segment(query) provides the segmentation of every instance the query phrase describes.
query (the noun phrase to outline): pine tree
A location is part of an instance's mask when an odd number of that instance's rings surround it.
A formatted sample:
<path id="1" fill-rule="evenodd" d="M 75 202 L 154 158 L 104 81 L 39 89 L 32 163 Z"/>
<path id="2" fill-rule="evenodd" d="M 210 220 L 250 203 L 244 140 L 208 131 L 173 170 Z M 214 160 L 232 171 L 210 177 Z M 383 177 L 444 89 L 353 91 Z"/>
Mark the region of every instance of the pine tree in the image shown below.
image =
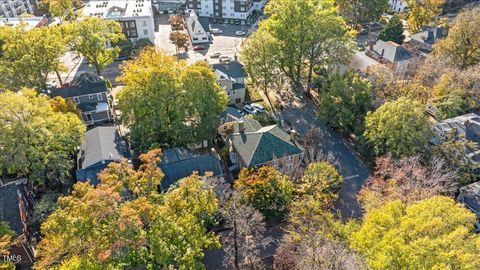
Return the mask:
<path id="1" fill-rule="evenodd" d="M 403 34 L 403 30 L 404 31 L 402 22 L 400 18 L 397 14 L 394 14 L 390 19 L 386 25 L 385 29 L 380 33 L 379 38 L 380 39 L 384 41 L 392 41 L 396 43 L 401 45 L 402 44 L 405 37 Z"/>

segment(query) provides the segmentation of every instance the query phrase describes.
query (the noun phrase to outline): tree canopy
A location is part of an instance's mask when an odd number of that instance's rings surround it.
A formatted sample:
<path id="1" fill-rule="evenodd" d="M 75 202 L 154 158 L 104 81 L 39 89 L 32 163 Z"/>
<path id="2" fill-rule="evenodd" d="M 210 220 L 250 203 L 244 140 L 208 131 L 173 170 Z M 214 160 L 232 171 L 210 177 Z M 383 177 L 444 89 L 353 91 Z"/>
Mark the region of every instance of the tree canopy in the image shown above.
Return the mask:
<path id="1" fill-rule="evenodd" d="M 41 0 L 41 5 L 44 9 L 48 11 L 52 17 L 58 17 L 62 20 L 67 21 L 71 21 L 75 20 L 78 16 L 77 15 L 76 10 L 82 6 L 82 0 Z"/>
<path id="2" fill-rule="evenodd" d="M 33 183 L 42 185 L 47 184 L 53 186 L 67 183 L 71 178 L 71 171 L 74 165 L 74 156 L 77 148 L 84 141 L 85 126 L 76 114 L 59 112 L 54 111 L 51 103 L 51 99 L 43 95 L 38 95 L 34 90 L 24 89 L 19 93 L 8 91 L 0 94 L 0 125 L 3 129 L 0 133 L 0 171 L 16 175 L 28 177 Z"/>
<path id="3" fill-rule="evenodd" d="M 11 90 L 19 90 L 24 87 L 35 88 L 39 90 L 46 89 L 47 78 L 50 72 L 59 72 L 65 69 L 64 65 L 60 62 L 60 58 L 66 51 L 66 42 L 60 26 L 37 27 L 27 30 L 23 24 L 15 27 L 7 26 L 0 27 L 0 37 L 3 53 L 0 58 L 0 76 L 2 76 L 2 80 L 0 80 L 0 91 Z"/>
<path id="4" fill-rule="evenodd" d="M 320 96 L 319 115 L 336 130 L 343 134 L 348 134 L 352 133 L 361 134 L 363 130 L 365 116 L 372 107 L 371 85 L 367 79 L 363 79 L 357 74 L 353 72 L 349 72 L 344 74 L 337 74 L 331 77 L 328 82 L 321 91 Z"/>
<path id="5" fill-rule="evenodd" d="M 478 258 L 480 237 L 474 231 L 475 214 L 448 197 L 437 196 L 407 206 L 398 200 L 389 203 L 380 208 L 374 209 L 367 213 L 359 229 L 350 235 L 349 241 L 352 247 L 364 255 L 369 269 L 463 269 L 478 269 L 480 265 Z"/>
<path id="6" fill-rule="evenodd" d="M 378 20 L 382 14 L 388 10 L 389 6 L 388 0 L 336 0 L 335 2 L 339 5 L 340 12 L 345 19 L 351 24 L 355 26 L 359 24 Z"/>
<path id="7" fill-rule="evenodd" d="M 14 238 L 15 234 L 10 228 L 7 223 L 3 222 L 0 222 L 0 254 L 4 255 L 8 255 L 9 254 L 9 250 L 14 242 Z M 15 269 L 15 267 L 13 263 L 7 262 L 3 260 L 3 257 L 1 262 L 0 260 L 0 269 L 5 270 L 11 270 Z"/>
<path id="8" fill-rule="evenodd" d="M 394 14 L 389 20 L 379 36 L 379 40 L 380 39 L 384 41 L 392 41 L 396 43 L 401 45 L 405 39 L 405 35 L 403 34 L 404 30 L 402 21 L 399 15 L 398 14 Z"/>
<path id="9" fill-rule="evenodd" d="M 442 6 L 447 0 L 408 0 L 408 6 L 410 7 L 410 11 L 408 17 L 408 27 L 412 33 L 416 33 L 420 31 L 424 26 L 433 25 L 437 24 L 438 22 L 437 16 L 442 12 Z"/>
<path id="10" fill-rule="evenodd" d="M 187 66 L 182 62 L 178 63 L 175 58 L 156 51 L 152 48 L 143 51 L 137 59 L 128 62 L 122 66 L 122 75 L 119 79 L 127 85 L 119 94 L 120 107 L 123 113 L 121 121 L 131 129 L 130 137 L 135 147 L 145 150 L 155 145 L 175 146 L 190 143 L 198 143 L 204 140 L 214 138 L 220 120 L 219 115 L 225 109 L 227 102 L 226 93 L 217 85 L 215 76 L 210 66 L 205 62 L 200 62 Z"/>
<path id="11" fill-rule="evenodd" d="M 242 169 L 237 180 L 235 182 L 235 188 L 245 197 L 246 201 L 263 214 L 268 221 L 283 219 L 288 210 L 293 197 L 293 183 L 288 176 L 284 175 L 274 168 L 267 166 L 256 169 Z"/>
<path id="12" fill-rule="evenodd" d="M 121 25 L 117 22 L 113 20 L 105 20 L 95 17 L 86 17 L 86 18 L 69 25 L 70 39 L 70 44 L 72 49 L 84 56 L 99 76 L 107 65 L 111 63 L 118 57 L 120 50 L 118 46 L 107 47 L 108 43 L 113 45 L 126 38 L 122 31 Z"/>
<path id="13" fill-rule="evenodd" d="M 284 0 L 271 0 L 264 9 L 268 18 L 260 24 L 260 31 L 265 31 L 271 34 L 278 67 L 290 81 L 295 90 L 305 91 L 310 88 L 313 72 L 317 68 L 329 68 L 341 63 L 346 63 L 353 52 L 353 34 L 347 26 L 344 19 L 338 14 L 333 1 L 327 0 L 323 1 L 309 0 L 296 1 Z"/>
<path id="14" fill-rule="evenodd" d="M 181 180 L 164 194 L 159 194 L 156 189 L 163 175 L 156 165 L 160 154 L 160 150 L 153 150 L 140 158 L 144 163 L 136 172 L 125 159 L 118 163 L 112 163 L 99 174 L 100 184 L 95 187 L 88 183 L 77 182 L 70 196 L 59 197 L 57 208 L 42 225 L 41 229 L 44 236 L 38 245 L 38 259 L 35 264 L 36 269 L 79 269 L 79 263 L 88 269 L 120 269 L 142 265 L 150 268 L 168 269 L 174 267 L 178 269 L 198 269 L 203 267 L 201 260 L 205 249 L 219 246 L 218 237 L 205 229 L 205 220 L 214 214 L 217 208 L 217 198 L 200 176 L 194 175 Z"/>
<path id="15" fill-rule="evenodd" d="M 365 119 L 365 129 L 364 136 L 373 146 L 376 154 L 381 155 L 387 153 L 391 153 L 393 157 L 411 156 L 417 153 L 424 151 L 428 144 L 431 133 L 430 124 L 427 117 L 424 114 L 424 107 L 418 102 L 402 97 L 395 101 L 385 103 L 372 113 L 368 113 Z"/>

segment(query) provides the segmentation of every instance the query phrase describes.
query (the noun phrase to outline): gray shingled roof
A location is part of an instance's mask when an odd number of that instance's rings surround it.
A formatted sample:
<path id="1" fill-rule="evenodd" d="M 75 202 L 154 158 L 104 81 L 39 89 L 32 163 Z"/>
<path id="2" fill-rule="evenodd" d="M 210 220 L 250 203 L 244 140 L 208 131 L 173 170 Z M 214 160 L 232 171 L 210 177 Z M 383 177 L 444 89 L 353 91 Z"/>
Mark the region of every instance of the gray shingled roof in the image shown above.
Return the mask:
<path id="1" fill-rule="evenodd" d="M 468 208 L 474 212 L 479 216 L 480 216 L 480 182 L 475 182 L 471 184 L 466 186 L 465 186 L 460 189 L 460 194 L 458 200 L 464 203 Z"/>
<path id="2" fill-rule="evenodd" d="M 227 63 L 221 63 L 213 64 L 213 68 L 222 72 L 233 78 L 241 78 L 246 76 L 243 65 L 238 62 L 239 61 L 231 61 Z"/>
<path id="3" fill-rule="evenodd" d="M 11 229 L 19 235 L 23 233 L 23 226 L 21 220 L 19 206 L 19 200 L 17 192 L 17 185 L 15 184 L 11 183 L 0 187 L 0 221 L 7 222 Z"/>
<path id="4" fill-rule="evenodd" d="M 100 126 L 87 131 L 86 134 L 86 142 L 82 149 L 82 155 L 80 159 L 80 165 L 76 173 L 77 177 L 77 180 L 83 181 L 90 179 L 95 186 L 98 182 L 96 175 L 111 162 L 116 161 L 123 157 L 130 158 L 130 154 L 127 145 L 118 132 L 116 127 L 112 126 Z"/>
<path id="5" fill-rule="evenodd" d="M 397 44 L 394 42 L 390 41 L 386 42 L 381 40 L 378 40 L 376 44 L 373 47 L 373 51 L 378 54 L 381 58 L 385 59 L 391 62 L 396 62 L 409 59 L 412 58 L 412 54 L 406 49 L 402 46 Z"/>
<path id="6" fill-rule="evenodd" d="M 165 175 L 161 183 L 162 189 L 165 190 L 182 178 L 188 177 L 195 171 L 202 175 L 208 172 L 212 172 L 214 177 L 223 175 L 220 159 L 216 155 L 209 153 L 210 154 L 197 155 L 185 148 L 174 148 L 172 149 L 168 149 L 163 151 L 161 162 L 159 163 L 159 167 Z"/>
<path id="7" fill-rule="evenodd" d="M 430 45 L 434 45 L 437 40 L 442 38 L 444 37 L 444 33 L 445 31 L 443 27 L 439 27 L 433 28 L 429 26 L 425 26 L 427 27 L 423 27 L 421 32 L 411 35 L 410 34 L 410 38 L 417 41 L 421 43 L 424 43 Z"/>
<path id="8" fill-rule="evenodd" d="M 290 136 L 276 125 L 264 127 L 252 132 L 247 131 L 234 134 L 230 136 L 230 140 L 235 150 L 245 162 L 247 166 L 253 166 L 265 163 L 277 158 L 299 154 L 303 152 L 301 148 L 294 142 L 290 138 Z"/>
<path id="9" fill-rule="evenodd" d="M 99 77 L 93 74 L 87 73 L 82 73 L 78 78 L 71 82 L 70 86 L 49 89 L 48 91 L 50 96 L 53 97 L 60 96 L 64 98 L 70 98 L 78 96 L 85 95 L 107 92 L 107 87 L 105 81 Z"/>

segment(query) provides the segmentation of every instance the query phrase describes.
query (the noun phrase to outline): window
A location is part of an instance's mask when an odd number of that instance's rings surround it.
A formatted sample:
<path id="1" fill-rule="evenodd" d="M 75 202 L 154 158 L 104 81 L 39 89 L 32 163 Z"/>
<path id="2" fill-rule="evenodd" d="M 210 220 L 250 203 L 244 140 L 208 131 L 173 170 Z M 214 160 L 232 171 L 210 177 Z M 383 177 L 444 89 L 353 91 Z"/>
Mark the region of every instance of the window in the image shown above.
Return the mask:
<path id="1" fill-rule="evenodd" d="M 93 99 L 93 95 L 91 94 L 87 97 L 89 97 L 89 99 Z"/>
<path id="2" fill-rule="evenodd" d="M 235 102 L 238 104 L 238 103 L 242 103 L 242 99 L 241 98 L 237 98 Z"/>
<path id="3" fill-rule="evenodd" d="M 232 95 L 235 95 L 236 94 L 235 90 L 232 90 Z"/>
<path id="4" fill-rule="evenodd" d="M 122 21 L 120 22 L 122 27 L 122 29 L 127 38 L 137 38 L 138 36 L 138 34 L 136 28 L 136 22 L 133 20 L 129 21 Z"/>
<path id="5" fill-rule="evenodd" d="M 227 91 L 227 95 L 230 96 L 231 94 L 231 92 L 229 91 Z"/>
<path id="6" fill-rule="evenodd" d="M 143 26 L 146 27 L 147 26 L 147 22 L 145 21 L 143 21 Z"/>
<path id="7" fill-rule="evenodd" d="M 143 33 L 146 37 L 148 34 L 148 30 L 144 29 L 143 32 Z"/>
<path id="8" fill-rule="evenodd" d="M 103 100 L 103 97 L 101 93 L 100 93 L 98 94 L 97 95 L 97 99 L 99 100 Z"/>
<path id="9" fill-rule="evenodd" d="M 74 100 L 76 104 L 80 104 L 80 101 L 78 97 L 74 97 Z"/>

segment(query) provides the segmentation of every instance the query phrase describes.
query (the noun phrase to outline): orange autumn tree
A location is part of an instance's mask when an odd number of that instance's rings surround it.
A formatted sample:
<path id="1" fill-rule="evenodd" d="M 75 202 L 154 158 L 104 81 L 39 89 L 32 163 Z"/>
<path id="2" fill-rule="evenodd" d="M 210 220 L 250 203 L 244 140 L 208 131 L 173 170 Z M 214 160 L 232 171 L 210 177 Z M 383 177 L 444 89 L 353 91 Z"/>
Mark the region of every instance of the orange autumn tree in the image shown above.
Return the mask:
<path id="1" fill-rule="evenodd" d="M 38 245 L 38 258 L 34 267 L 39 270 L 48 269 L 123 269 L 129 266 L 149 265 L 157 269 L 167 269 L 173 267 L 188 269 L 199 268 L 203 266 L 200 260 L 203 256 L 203 250 L 219 245 L 218 238 L 206 229 L 205 222 L 217 209 L 217 201 L 214 194 L 200 176 L 195 175 L 182 179 L 165 193 L 158 193 L 158 187 L 164 174 L 156 166 L 161 154 L 161 150 L 153 150 L 139 157 L 143 163 L 138 170 L 134 170 L 126 160 L 111 164 L 99 174 L 100 183 L 96 188 L 88 183 L 76 183 L 70 196 L 59 197 L 57 208 L 42 225 L 41 230 L 44 236 Z"/>

